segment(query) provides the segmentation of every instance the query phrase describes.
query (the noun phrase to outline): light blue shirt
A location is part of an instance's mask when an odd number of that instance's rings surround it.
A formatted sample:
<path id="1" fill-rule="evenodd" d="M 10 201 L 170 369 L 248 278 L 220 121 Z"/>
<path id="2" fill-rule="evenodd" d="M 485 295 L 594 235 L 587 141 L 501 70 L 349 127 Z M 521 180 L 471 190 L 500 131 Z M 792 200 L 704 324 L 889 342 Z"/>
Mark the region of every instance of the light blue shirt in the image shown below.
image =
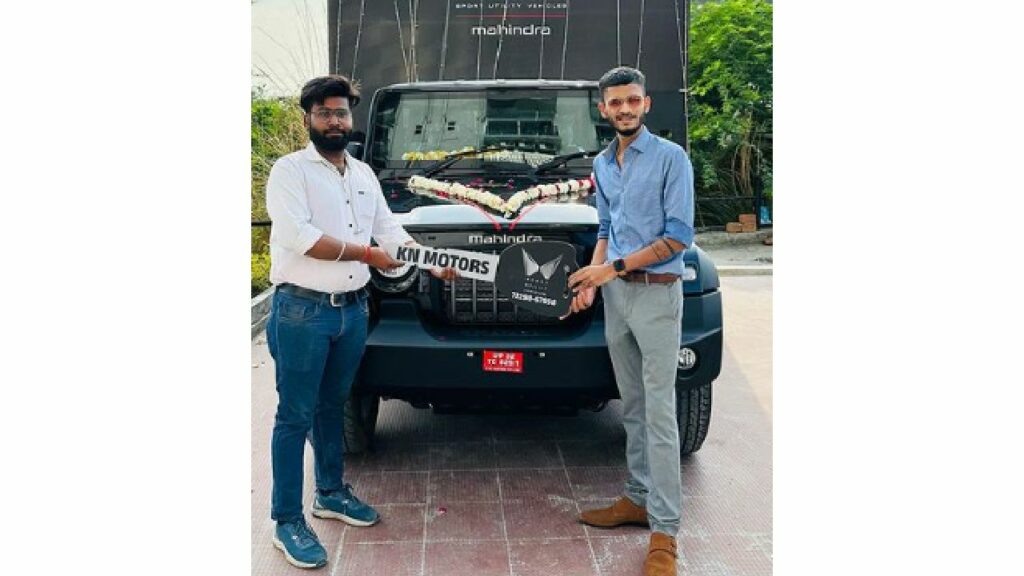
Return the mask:
<path id="1" fill-rule="evenodd" d="M 674 239 L 688 247 L 693 243 L 694 194 L 692 165 L 685 151 L 678 144 L 652 134 L 644 127 L 625 152 L 621 169 L 616 160 L 618 141 L 617 137 L 594 161 L 593 168 L 597 187 L 596 202 L 599 220 L 598 238 L 608 238 L 607 261 L 622 258 L 650 244 L 656 239 L 663 236 Z M 684 266 L 681 250 L 671 258 L 645 268 L 648 272 L 682 274 Z"/>

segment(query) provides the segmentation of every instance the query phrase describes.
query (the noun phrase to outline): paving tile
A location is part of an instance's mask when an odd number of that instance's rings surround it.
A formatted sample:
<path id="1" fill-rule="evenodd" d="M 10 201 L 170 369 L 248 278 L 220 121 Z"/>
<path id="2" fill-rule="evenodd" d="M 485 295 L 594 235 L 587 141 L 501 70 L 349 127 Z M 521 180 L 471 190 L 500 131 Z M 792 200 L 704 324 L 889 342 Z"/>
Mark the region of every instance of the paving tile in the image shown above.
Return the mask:
<path id="1" fill-rule="evenodd" d="M 501 487 L 501 496 L 503 501 L 527 499 L 547 499 L 554 498 L 572 501 L 572 493 L 564 469 L 515 469 L 517 470 L 499 470 L 499 480 Z"/>
<path id="2" fill-rule="evenodd" d="M 502 508 L 499 502 L 492 503 L 454 503 L 433 506 L 427 511 L 426 530 L 427 541 L 504 539 Z"/>
<path id="3" fill-rule="evenodd" d="M 578 501 L 601 499 L 616 499 L 623 494 L 625 481 L 628 477 L 628 470 L 623 467 L 571 467 L 567 470 L 572 491 L 574 498 Z"/>
<path id="4" fill-rule="evenodd" d="M 582 524 L 578 522 L 577 506 L 573 500 L 557 496 L 542 499 L 504 500 L 502 504 L 508 540 L 566 538 L 578 538 L 586 535 Z"/>
<path id="5" fill-rule="evenodd" d="M 433 414 L 431 420 L 431 428 L 429 434 L 429 440 L 436 443 L 459 442 L 488 442 L 493 441 L 493 431 L 495 424 L 492 416 L 486 415 L 462 414 Z"/>
<path id="6" fill-rule="evenodd" d="M 577 417 L 534 415 L 437 415 L 396 400 L 383 403 L 378 424 L 376 452 L 346 457 L 346 480 L 354 485 L 358 494 L 380 510 L 385 520 L 373 528 L 352 528 L 340 522 L 307 517 L 328 550 L 331 563 L 322 576 L 387 575 L 560 575 L 640 576 L 650 533 L 645 527 L 592 528 L 576 523 L 578 510 L 610 505 L 620 494 L 625 477 L 625 435 L 621 422 L 621 402 L 613 401 L 601 412 L 580 411 Z M 716 385 L 711 431 L 701 450 L 682 459 L 681 468 L 684 501 L 680 531 L 680 576 L 755 576 L 771 574 L 773 554 L 772 519 L 772 409 L 759 400 L 727 341 L 720 385 Z M 262 367 L 253 370 L 251 454 L 252 576 L 305 576 L 312 572 L 289 566 L 270 542 L 270 437 L 277 397 L 273 386 L 273 364 L 263 344 L 253 346 L 253 360 Z M 306 447 L 303 508 L 308 512 L 313 493 L 312 452 Z"/>
<path id="7" fill-rule="evenodd" d="M 649 542 L 649 535 L 640 535 L 620 536 L 613 538 L 590 539 L 599 572 L 603 576 L 641 576 Z M 678 569 L 677 574 L 688 574 Z"/>
<path id="8" fill-rule="evenodd" d="M 506 543 L 501 541 L 461 541 L 459 542 L 441 542 L 427 543 L 425 555 L 425 576 L 510 576 L 509 557 Z"/>
<path id="9" fill-rule="evenodd" d="M 423 545 L 419 542 L 355 543 L 346 541 L 335 564 L 334 558 L 328 566 L 335 576 L 420 576 L 422 563 Z M 309 570 L 302 572 L 308 576 Z"/>
<path id="10" fill-rule="evenodd" d="M 527 441 L 529 442 L 499 442 L 494 445 L 497 458 L 497 467 L 502 469 L 515 468 L 562 468 L 562 462 L 557 443 L 551 442 Z"/>
<path id="11" fill-rule="evenodd" d="M 435 505 L 446 505 L 453 502 L 499 502 L 498 477 L 497 471 L 437 471 L 430 474 L 428 494 L 431 503 Z"/>
<path id="12" fill-rule="evenodd" d="M 381 516 L 381 520 L 376 525 L 369 527 L 350 527 L 345 536 L 345 541 L 355 543 L 382 542 L 417 541 L 423 540 L 426 505 L 399 505 L 395 504 L 376 507 Z"/>
<path id="13" fill-rule="evenodd" d="M 770 561 L 773 557 L 773 535 L 770 533 L 751 533 L 747 535 L 751 538 L 753 548 L 762 552 Z"/>
<path id="14" fill-rule="evenodd" d="M 346 462 L 346 470 L 354 473 L 378 471 L 425 471 L 429 469 L 430 458 L 429 445 L 421 444 L 391 444 L 377 446 L 375 451 L 361 454 L 356 457 L 348 456 Z"/>
<path id="15" fill-rule="evenodd" d="M 710 498 L 717 496 L 716 488 L 729 481 L 730 472 L 728 468 L 711 467 L 698 465 L 682 466 L 681 471 L 682 488 L 684 496 L 699 498 L 705 497 Z"/>
<path id="16" fill-rule="evenodd" d="M 621 442 L 566 441 L 560 441 L 559 444 L 562 454 L 565 467 L 610 466 L 626 467 L 625 450 L 625 440 Z"/>
<path id="17" fill-rule="evenodd" d="M 357 475 L 352 482 L 354 492 L 361 500 L 373 506 L 392 504 L 426 503 L 428 472 L 400 472 L 390 471 L 388 472 L 368 472 Z"/>
<path id="18" fill-rule="evenodd" d="M 770 576 L 772 572 L 772 562 L 770 556 L 766 554 L 763 548 L 763 542 L 744 534 L 713 534 L 705 539 L 696 539 L 685 536 L 680 536 L 680 551 L 685 572 L 696 576 L 726 574 L 742 574 L 746 576 Z"/>
<path id="19" fill-rule="evenodd" d="M 514 441 L 548 441 L 554 439 L 594 439 L 595 427 L 589 425 L 585 419 L 569 416 L 516 415 L 496 416 L 493 425 L 494 436 L 497 442 Z"/>
<path id="20" fill-rule="evenodd" d="M 718 497 L 696 498 L 683 500 L 682 525 L 704 526 L 711 533 L 770 533 L 772 529 L 772 512 L 770 508 L 748 499 L 729 500 Z"/>
<path id="21" fill-rule="evenodd" d="M 513 576 L 598 576 L 590 546 L 585 538 L 573 539 L 512 541 L 509 545 L 512 572 Z"/>
<path id="22" fill-rule="evenodd" d="M 490 469 L 496 468 L 496 456 L 493 442 L 474 442 L 472 443 L 448 443 L 430 446 L 430 470 L 457 470 Z"/>

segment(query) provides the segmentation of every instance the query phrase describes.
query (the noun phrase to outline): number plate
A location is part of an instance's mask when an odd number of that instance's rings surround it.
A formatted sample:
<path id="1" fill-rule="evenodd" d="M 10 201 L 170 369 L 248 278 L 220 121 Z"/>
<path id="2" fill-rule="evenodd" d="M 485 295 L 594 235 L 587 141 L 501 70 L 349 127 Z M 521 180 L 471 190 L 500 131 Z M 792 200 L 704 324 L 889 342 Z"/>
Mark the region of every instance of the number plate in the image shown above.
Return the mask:
<path id="1" fill-rule="evenodd" d="M 483 370 L 493 372 L 502 372 L 523 373 L 523 352 L 495 351 L 485 350 L 483 353 Z"/>

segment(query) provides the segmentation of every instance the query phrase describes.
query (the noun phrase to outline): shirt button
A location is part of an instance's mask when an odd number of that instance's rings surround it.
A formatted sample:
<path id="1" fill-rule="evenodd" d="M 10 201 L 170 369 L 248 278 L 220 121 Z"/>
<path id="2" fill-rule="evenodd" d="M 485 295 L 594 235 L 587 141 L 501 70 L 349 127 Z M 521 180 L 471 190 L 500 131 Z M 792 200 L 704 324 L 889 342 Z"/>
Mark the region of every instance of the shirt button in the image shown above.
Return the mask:
<path id="1" fill-rule="evenodd" d="M 354 277 L 351 275 L 349 275 L 349 278 L 351 279 Z"/>
<path id="2" fill-rule="evenodd" d="M 347 226 L 352 227 L 352 224 L 351 223 Z"/>

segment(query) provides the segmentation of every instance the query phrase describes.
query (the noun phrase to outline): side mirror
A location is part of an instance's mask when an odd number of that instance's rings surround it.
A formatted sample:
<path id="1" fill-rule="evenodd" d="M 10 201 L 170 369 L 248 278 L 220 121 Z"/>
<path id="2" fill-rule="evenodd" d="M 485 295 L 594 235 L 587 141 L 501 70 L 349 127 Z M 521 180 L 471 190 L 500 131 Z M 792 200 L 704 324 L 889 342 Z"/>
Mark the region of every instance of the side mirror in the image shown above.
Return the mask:
<path id="1" fill-rule="evenodd" d="M 353 132 L 353 133 L 349 142 L 346 146 L 346 151 L 353 157 L 362 161 L 365 147 L 365 141 L 366 137 L 364 132 L 359 131 Z"/>

